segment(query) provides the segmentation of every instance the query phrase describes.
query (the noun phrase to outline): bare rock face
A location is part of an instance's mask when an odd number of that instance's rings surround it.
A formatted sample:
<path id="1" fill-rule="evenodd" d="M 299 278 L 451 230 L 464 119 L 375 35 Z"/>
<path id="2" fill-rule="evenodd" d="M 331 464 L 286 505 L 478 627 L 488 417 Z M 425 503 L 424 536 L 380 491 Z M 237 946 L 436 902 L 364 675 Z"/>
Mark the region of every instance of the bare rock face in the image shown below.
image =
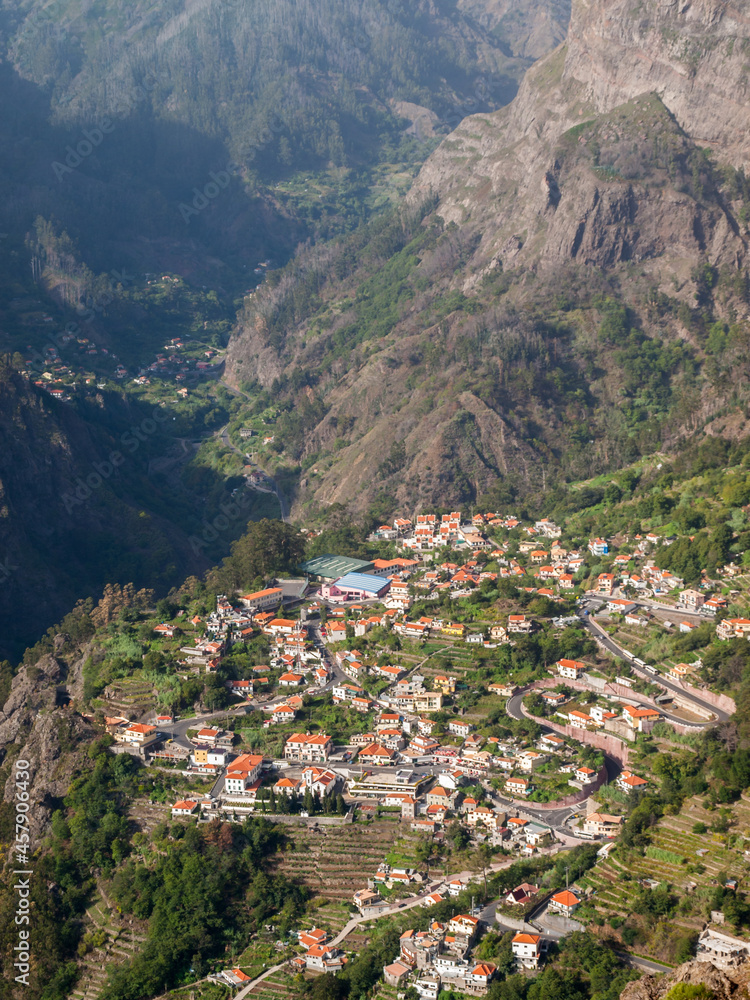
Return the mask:
<path id="1" fill-rule="evenodd" d="M 437 193 L 439 214 L 447 221 L 482 231 L 481 255 L 506 268 L 529 264 L 554 265 L 566 260 L 608 268 L 622 261 L 658 260 L 674 274 L 706 258 L 714 264 L 742 262 L 746 254 L 746 231 L 735 222 L 730 209 L 701 182 L 698 147 L 709 147 L 717 160 L 737 168 L 746 166 L 750 155 L 750 106 L 744 69 L 750 44 L 750 18 L 726 0 L 575 0 L 568 41 L 529 70 L 513 103 L 496 114 L 468 117 L 426 162 L 409 196 L 414 204 Z"/>
<path id="2" fill-rule="evenodd" d="M 656 977 L 649 975 L 628 984 L 621 993 L 620 1000 L 662 1000 L 676 984 L 681 983 L 696 985 L 705 985 L 713 994 L 716 1000 L 744 1000 L 747 996 L 747 985 L 750 974 L 750 963 L 746 962 L 736 969 L 725 972 L 708 962 L 698 961 L 691 961 L 680 966 L 673 972 L 663 976 Z"/>
<path id="3" fill-rule="evenodd" d="M 514 56 L 537 59 L 545 55 L 564 39 L 570 15 L 570 0 L 459 0 L 458 8 L 468 13 L 506 43 Z"/>
<path id="4" fill-rule="evenodd" d="M 609 110 L 640 93 L 652 92 L 658 95 L 682 128 L 699 144 L 714 149 L 718 157 L 739 167 L 750 164 L 750 84 L 746 71 L 750 39 L 750 16 L 747 5 L 729 0 L 649 0 L 645 3 L 635 3 L 631 0 L 577 0 L 573 8 L 564 77 L 584 83 L 586 95 L 598 109 Z"/>
<path id="5" fill-rule="evenodd" d="M 30 778 L 28 819 L 32 850 L 36 849 L 47 830 L 51 814 L 57 806 L 56 801 L 67 793 L 73 772 L 84 755 L 82 744 L 93 736 L 93 731 L 82 718 L 70 710 L 57 707 L 58 687 L 66 674 L 65 664 L 52 656 L 45 656 L 35 666 L 22 668 L 14 678 L 9 696 L 0 712 L 0 750 L 4 759 L 10 755 L 12 760 L 28 761 Z M 13 802 L 15 794 L 15 777 L 12 769 L 4 788 L 4 802 Z"/>

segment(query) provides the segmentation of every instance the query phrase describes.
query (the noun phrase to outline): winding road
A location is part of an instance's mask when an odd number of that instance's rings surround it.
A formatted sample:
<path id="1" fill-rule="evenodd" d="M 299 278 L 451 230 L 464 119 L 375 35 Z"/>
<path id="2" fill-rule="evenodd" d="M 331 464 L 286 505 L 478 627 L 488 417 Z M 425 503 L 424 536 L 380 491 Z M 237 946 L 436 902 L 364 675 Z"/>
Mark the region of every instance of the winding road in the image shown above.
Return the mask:
<path id="1" fill-rule="evenodd" d="M 686 702 L 691 702 L 704 711 L 711 712 L 719 722 L 726 722 L 730 717 L 729 713 L 714 706 L 700 697 L 688 692 L 677 683 L 672 681 L 661 674 L 653 675 L 638 666 L 627 656 L 624 647 L 619 646 L 591 616 L 583 614 L 585 607 L 584 603 L 578 613 L 582 624 L 590 632 L 594 638 L 614 656 L 624 660 L 636 674 L 651 683 L 655 683 L 678 695 Z M 660 709 L 664 715 L 684 725 L 692 725 L 696 728 L 706 728 L 715 724 L 715 720 L 699 723 L 688 723 L 684 720 L 669 715 L 664 710 Z M 600 606 L 597 602 L 592 602 L 591 598 L 587 598 L 586 603 L 593 603 Z"/>

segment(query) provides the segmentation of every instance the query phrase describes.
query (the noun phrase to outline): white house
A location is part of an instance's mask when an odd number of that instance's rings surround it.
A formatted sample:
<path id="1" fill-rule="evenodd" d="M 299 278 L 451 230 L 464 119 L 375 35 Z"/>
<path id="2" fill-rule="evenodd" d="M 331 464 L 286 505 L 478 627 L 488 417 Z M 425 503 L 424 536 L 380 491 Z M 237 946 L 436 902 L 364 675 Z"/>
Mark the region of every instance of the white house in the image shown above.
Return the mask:
<path id="1" fill-rule="evenodd" d="M 517 932 L 512 940 L 512 951 L 518 963 L 525 968 L 537 968 L 541 954 L 541 935 L 532 933 Z"/>
<path id="2" fill-rule="evenodd" d="M 597 775 L 596 771 L 586 766 L 581 766 L 575 769 L 575 779 L 584 784 L 591 784 L 595 782 Z"/>
<path id="3" fill-rule="evenodd" d="M 563 678 L 575 680 L 585 673 L 587 669 L 586 665 L 582 662 L 563 658 L 557 662 L 558 674 Z"/>
<path id="4" fill-rule="evenodd" d="M 198 802 L 191 800 L 182 800 L 177 802 L 172 806 L 171 811 L 172 817 L 183 817 L 193 815 L 198 807 Z"/>
<path id="5" fill-rule="evenodd" d="M 577 896 L 569 890 L 562 890 L 551 897 L 548 907 L 549 911 L 561 913 L 565 916 L 571 916 L 579 906 L 580 902 Z"/>

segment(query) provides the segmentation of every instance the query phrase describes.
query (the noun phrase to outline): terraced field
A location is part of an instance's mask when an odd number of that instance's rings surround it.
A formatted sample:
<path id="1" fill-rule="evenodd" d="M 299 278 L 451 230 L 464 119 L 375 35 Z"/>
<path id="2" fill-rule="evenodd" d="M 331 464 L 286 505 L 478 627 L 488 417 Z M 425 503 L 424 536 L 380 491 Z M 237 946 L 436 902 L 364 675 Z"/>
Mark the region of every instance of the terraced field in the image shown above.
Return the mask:
<path id="1" fill-rule="evenodd" d="M 401 824 L 392 820 L 380 820 L 370 823 L 323 828 L 318 833 L 305 827 L 295 828 L 289 834 L 288 848 L 278 855 L 275 863 L 279 871 L 302 882 L 318 896 L 332 901 L 349 903 L 355 890 L 366 886 L 368 878 L 374 874 L 378 866 L 403 834 Z"/>
<path id="2" fill-rule="evenodd" d="M 91 936 L 93 947 L 80 962 L 80 973 L 76 985 L 70 993 L 70 1000 L 96 1000 L 107 978 L 106 966 L 131 958 L 145 940 L 146 925 L 121 919 L 102 895 L 98 894 L 86 912 L 84 934 Z"/>
<path id="3" fill-rule="evenodd" d="M 135 718 L 139 717 L 155 705 L 152 683 L 143 679 L 139 671 L 131 676 L 115 681 L 106 688 L 101 698 L 96 699 L 91 703 L 94 707 L 102 710 L 106 715 L 110 716 L 119 714 L 129 718 Z"/>
<path id="4" fill-rule="evenodd" d="M 718 811 L 706 811 L 698 797 L 686 801 L 679 816 L 664 816 L 652 833 L 650 846 L 643 857 L 629 856 L 627 866 L 623 865 L 615 855 L 600 863 L 579 882 L 595 890 L 594 903 L 599 911 L 628 917 L 632 912 L 632 901 L 641 889 L 638 879 L 650 878 L 670 884 L 678 891 L 691 893 L 699 900 L 707 900 L 718 883 L 718 875 L 723 874 L 737 878 L 744 889 L 750 877 L 750 863 L 743 856 L 744 845 L 731 847 L 727 843 L 728 838 L 750 832 L 750 802 L 742 800 L 731 807 L 733 822 L 727 835 L 709 832 L 701 834 L 691 832 L 695 824 L 704 823 L 708 829 L 717 819 Z M 693 922 L 686 918 L 684 926 L 692 926 Z"/>
<path id="5" fill-rule="evenodd" d="M 381 981 L 377 986 L 373 995 L 373 1000 L 397 1000 L 398 991 L 395 987 L 388 985 Z"/>
<path id="6" fill-rule="evenodd" d="M 283 969 L 274 973 L 251 990 L 248 996 L 256 1000 L 284 1000 L 284 998 L 296 998 L 299 994 L 299 990 L 294 982 L 294 977 L 291 970 Z"/>
<path id="7" fill-rule="evenodd" d="M 317 896 L 311 901 L 311 905 L 308 909 L 310 922 L 327 932 L 330 938 L 337 936 L 355 911 L 350 896 L 349 900 L 340 902 L 325 896 Z M 347 939 L 347 947 L 349 947 L 349 941 L 356 935 L 350 935 Z"/>

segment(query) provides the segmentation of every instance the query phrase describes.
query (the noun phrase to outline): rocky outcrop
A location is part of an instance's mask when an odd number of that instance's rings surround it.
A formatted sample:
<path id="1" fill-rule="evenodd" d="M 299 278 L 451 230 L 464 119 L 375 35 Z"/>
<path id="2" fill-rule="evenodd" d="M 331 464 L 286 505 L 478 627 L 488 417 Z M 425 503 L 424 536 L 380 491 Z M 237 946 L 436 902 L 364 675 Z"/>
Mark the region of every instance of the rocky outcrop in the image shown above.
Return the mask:
<path id="1" fill-rule="evenodd" d="M 469 14 L 507 44 L 514 56 L 537 59 L 546 54 L 564 39 L 570 15 L 570 0 L 459 0 L 457 8 Z"/>
<path id="2" fill-rule="evenodd" d="M 585 97 L 598 109 L 607 111 L 637 95 L 648 92 L 657 94 L 681 126 L 698 144 L 712 148 L 718 157 L 738 167 L 750 165 L 750 82 L 747 75 L 747 61 L 750 48 L 750 15 L 746 4 L 724 0 L 576 0 L 573 8 L 564 77 L 583 84 Z"/>
<path id="3" fill-rule="evenodd" d="M 59 807 L 59 801 L 68 791 L 73 773 L 85 758 L 84 741 L 91 739 L 94 731 L 83 719 L 69 708 L 60 707 L 58 692 L 65 687 L 67 671 L 65 663 L 53 656 L 45 656 L 34 666 L 23 667 L 14 677 L 9 695 L 0 714 L 0 751 L 3 761 L 28 760 L 30 779 L 28 816 L 32 850 L 36 849 L 47 830 L 52 812 Z M 5 780 L 3 800 L 12 803 L 15 795 L 15 780 L 12 769 Z"/>
<path id="4" fill-rule="evenodd" d="M 346 503 L 356 511 L 404 510 L 467 503 L 506 479 L 519 494 L 545 491 L 559 461 L 568 479 L 584 478 L 654 447 L 631 422 L 640 378 L 633 375 L 642 336 L 686 346 L 700 370 L 706 357 L 696 306 L 731 324 L 750 318 L 744 273 L 750 236 L 750 189 L 739 171 L 747 159 L 750 113 L 744 72 L 750 25 L 736 1 L 717 0 L 574 0 L 569 39 L 528 71 L 512 104 L 497 112 L 467 116 L 425 163 L 410 192 L 403 219 L 413 241 L 395 263 L 375 237 L 367 255 L 394 280 L 370 281 L 369 264 L 353 270 L 329 248 L 310 251 L 271 288 L 261 289 L 248 304 L 227 356 L 227 373 L 237 384 L 252 377 L 307 409 L 304 439 L 292 456 L 302 466 L 294 507 Z M 652 413 L 665 451 L 733 405 L 719 381 L 705 373 L 682 411 Z M 634 319 L 629 351 L 601 334 L 598 303 L 609 297 L 629 306 Z M 298 313 L 294 287 L 314 282 L 321 300 Z M 493 17 L 526 16 L 532 6 L 495 0 Z M 666 375 L 672 404 L 683 391 L 679 359 Z M 433 247 L 408 220 L 419 217 L 423 235 L 434 227 L 433 205 L 444 226 Z M 740 355 L 727 362 L 727 385 L 744 385 Z"/>
<path id="5" fill-rule="evenodd" d="M 676 984 L 681 983 L 706 986 L 716 1000 L 747 1000 L 747 985 L 750 978 L 750 963 L 746 962 L 735 969 L 722 971 L 709 962 L 691 961 L 680 966 L 674 971 L 663 976 L 648 975 L 627 985 L 621 993 L 620 1000 L 662 1000 Z"/>
<path id="6" fill-rule="evenodd" d="M 700 147 L 709 147 L 717 159 L 738 168 L 746 166 L 750 152 L 750 112 L 745 65 L 750 42 L 750 19 L 725 0 L 646 0 L 575 0 L 567 42 L 528 72 L 513 104 L 497 113 L 467 118 L 424 165 L 410 196 L 415 203 L 432 193 L 439 196 L 438 213 L 447 221 L 479 229 L 483 236 L 480 255 L 506 267 L 533 264 L 556 265 L 563 259 L 610 268 L 622 261 L 658 260 L 674 273 L 704 258 L 715 264 L 739 263 L 746 255 L 746 231 L 720 197 L 695 180 Z"/>

